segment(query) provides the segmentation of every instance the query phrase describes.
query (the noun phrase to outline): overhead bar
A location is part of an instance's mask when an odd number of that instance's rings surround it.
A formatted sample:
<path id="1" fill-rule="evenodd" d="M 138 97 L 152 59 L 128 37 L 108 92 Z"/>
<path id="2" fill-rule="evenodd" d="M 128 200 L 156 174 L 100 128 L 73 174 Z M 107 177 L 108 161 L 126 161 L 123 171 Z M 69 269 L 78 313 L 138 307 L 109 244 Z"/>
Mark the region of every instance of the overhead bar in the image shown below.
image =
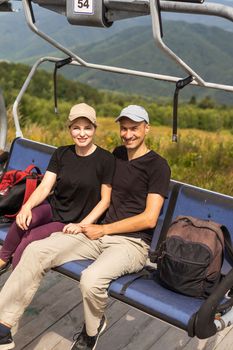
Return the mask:
<path id="1" fill-rule="evenodd" d="M 2 90 L 0 88 L 0 148 L 1 150 L 5 150 L 7 134 L 7 116 L 4 99 L 3 96 Z"/>
<path id="2" fill-rule="evenodd" d="M 233 7 L 221 4 L 208 2 L 199 3 L 195 3 L 184 1 L 167 1 L 161 0 L 160 5 L 161 11 L 166 12 L 174 12 L 190 14 L 194 14 L 214 16 L 221 17 L 231 21 L 233 21 Z M 103 3 L 106 10 L 105 16 L 109 22 L 114 22 L 114 21 L 137 16 L 148 15 L 150 14 L 150 0 L 103 0 Z M 33 2 L 43 7 L 61 14 L 66 16 L 66 0 L 33 0 Z"/>
<path id="3" fill-rule="evenodd" d="M 165 53 L 167 55 L 171 58 L 180 66 L 185 70 L 185 72 L 194 77 L 195 79 L 199 84 L 199 85 L 204 86 L 204 80 L 190 67 L 178 56 L 164 43 L 161 37 L 160 25 L 159 27 L 158 23 L 160 22 L 159 11 L 159 0 L 150 0 L 150 9 L 152 20 L 152 22 L 153 36 L 158 47 L 160 47 Z"/>
<path id="4" fill-rule="evenodd" d="M 153 79 L 167 81 L 175 83 L 182 78 L 178 78 L 173 76 L 169 76 L 158 74 L 152 73 L 148 73 L 143 71 L 139 71 L 117 67 L 90 63 L 84 60 L 70 50 L 66 48 L 50 37 L 38 29 L 33 21 L 33 17 L 30 9 L 29 0 L 22 0 L 22 2 L 27 22 L 31 30 L 48 42 L 50 44 L 62 52 L 69 57 L 71 57 L 75 63 L 84 67 L 89 68 L 105 71 L 124 74 L 134 75 L 138 76 L 151 78 Z M 189 85 L 203 86 L 207 87 L 226 91 L 233 92 L 233 86 L 214 83 L 204 82 L 204 80 L 202 84 L 196 79 Z"/>
<path id="5" fill-rule="evenodd" d="M 160 0 L 160 7 L 162 12 L 168 12 L 192 14 L 205 15 L 221 17 L 231 21 L 233 21 L 233 7 L 217 3 L 205 2 L 201 4 L 192 3 L 186 2 L 168 1 Z M 107 10 L 106 14 L 106 18 L 110 21 L 115 21 L 119 19 L 127 18 L 127 14 L 132 14 L 128 17 L 136 16 L 149 15 L 150 13 L 150 0 L 104 0 L 104 4 Z M 39 3 L 40 0 L 34 0 Z"/>

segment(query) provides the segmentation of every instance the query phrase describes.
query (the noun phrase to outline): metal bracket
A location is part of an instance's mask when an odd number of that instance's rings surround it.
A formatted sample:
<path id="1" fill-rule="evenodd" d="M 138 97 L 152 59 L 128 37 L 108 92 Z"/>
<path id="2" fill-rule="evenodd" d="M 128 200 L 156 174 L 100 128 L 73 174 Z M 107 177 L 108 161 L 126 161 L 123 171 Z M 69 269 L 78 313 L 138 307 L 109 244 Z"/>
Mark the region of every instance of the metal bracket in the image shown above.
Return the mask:
<path id="1" fill-rule="evenodd" d="M 177 117 L 178 105 L 178 101 L 179 91 L 189 84 L 193 81 L 193 77 L 191 76 L 189 76 L 185 78 L 177 81 L 176 86 L 175 93 L 174 91 L 173 106 L 173 129 L 172 138 L 172 142 L 177 142 L 178 138 L 177 133 Z"/>
<path id="2" fill-rule="evenodd" d="M 55 113 L 58 114 L 57 96 L 57 70 L 68 64 L 70 64 L 72 62 L 72 58 L 70 57 L 67 58 L 56 62 L 55 63 L 54 71 L 53 75 L 54 89 L 54 101 Z"/>

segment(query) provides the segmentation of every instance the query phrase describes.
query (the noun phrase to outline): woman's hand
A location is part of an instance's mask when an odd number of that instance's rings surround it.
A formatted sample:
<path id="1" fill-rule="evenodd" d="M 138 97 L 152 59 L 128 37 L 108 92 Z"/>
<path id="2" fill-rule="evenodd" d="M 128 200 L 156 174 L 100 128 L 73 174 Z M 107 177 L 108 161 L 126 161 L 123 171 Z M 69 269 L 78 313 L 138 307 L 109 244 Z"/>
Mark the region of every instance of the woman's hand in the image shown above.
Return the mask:
<path id="1" fill-rule="evenodd" d="M 17 213 L 16 220 L 16 224 L 23 230 L 27 230 L 31 222 L 32 218 L 32 212 L 30 208 L 26 207 L 23 206 L 18 214 Z"/>
<path id="2" fill-rule="evenodd" d="M 63 233 L 68 234 L 77 234 L 81 232 L 81 228 L 79 224 L 77 223 L 71 223 L 67 224 L 65 227 L 64 225 L 63 232 Z"/>

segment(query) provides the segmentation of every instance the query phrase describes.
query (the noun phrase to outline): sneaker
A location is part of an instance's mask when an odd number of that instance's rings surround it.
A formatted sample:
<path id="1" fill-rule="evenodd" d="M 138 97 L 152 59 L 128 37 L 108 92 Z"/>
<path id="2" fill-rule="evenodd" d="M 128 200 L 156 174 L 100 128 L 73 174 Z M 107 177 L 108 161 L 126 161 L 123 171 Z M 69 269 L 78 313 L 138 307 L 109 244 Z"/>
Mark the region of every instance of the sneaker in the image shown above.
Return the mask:
<path id="1" fill-rule="evenodd" d="M 15 346 L 15 344 L 12 338 L 11 332 L 10 332 L 5 336 L 0 337 L 0 350 L 9 350 L 14 348 Z"/>
<path id="2" fill-rule="evenodd" d="M 9 261 L 0 268 L 0 276 L 6 272 L 8 271 L 11 266 L 11 258 Z"/>
<path id="3" fill-rule="evenodd" d="M 105 329 L 107 325 L 106 318 L 104 315 L 101 320 L 100 325 L 98 329 L 98 333 L 94 336 L 88 336 L 87 332 L 86 334 L 86 330 L 85 323 L 82 330 L 80 334 L 76 337 L 76 335 L 73 337 L 77 339 L 74 342 L 70 350 L 92 350 L 96 349 L 97 342 L 99 338 L 99 337 L 103 332 Z"/>

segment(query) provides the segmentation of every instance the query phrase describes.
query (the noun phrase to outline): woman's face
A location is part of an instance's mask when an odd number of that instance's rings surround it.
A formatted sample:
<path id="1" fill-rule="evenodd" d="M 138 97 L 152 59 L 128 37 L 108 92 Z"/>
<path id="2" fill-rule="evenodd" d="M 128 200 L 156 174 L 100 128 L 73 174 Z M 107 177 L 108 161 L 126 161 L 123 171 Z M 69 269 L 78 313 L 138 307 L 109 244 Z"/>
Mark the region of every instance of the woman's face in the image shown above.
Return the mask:
<path id="1" fill-rule="evenodd" d="M 70 133 L 73 140 L 75 144 L 79 147 L 84 148 L 89 146 L 93 143 L 93 139 L 95 134 L 96 127 L 86 118 L 85 117 L 81 117 L 74 121 L 70 127 Z"/>

